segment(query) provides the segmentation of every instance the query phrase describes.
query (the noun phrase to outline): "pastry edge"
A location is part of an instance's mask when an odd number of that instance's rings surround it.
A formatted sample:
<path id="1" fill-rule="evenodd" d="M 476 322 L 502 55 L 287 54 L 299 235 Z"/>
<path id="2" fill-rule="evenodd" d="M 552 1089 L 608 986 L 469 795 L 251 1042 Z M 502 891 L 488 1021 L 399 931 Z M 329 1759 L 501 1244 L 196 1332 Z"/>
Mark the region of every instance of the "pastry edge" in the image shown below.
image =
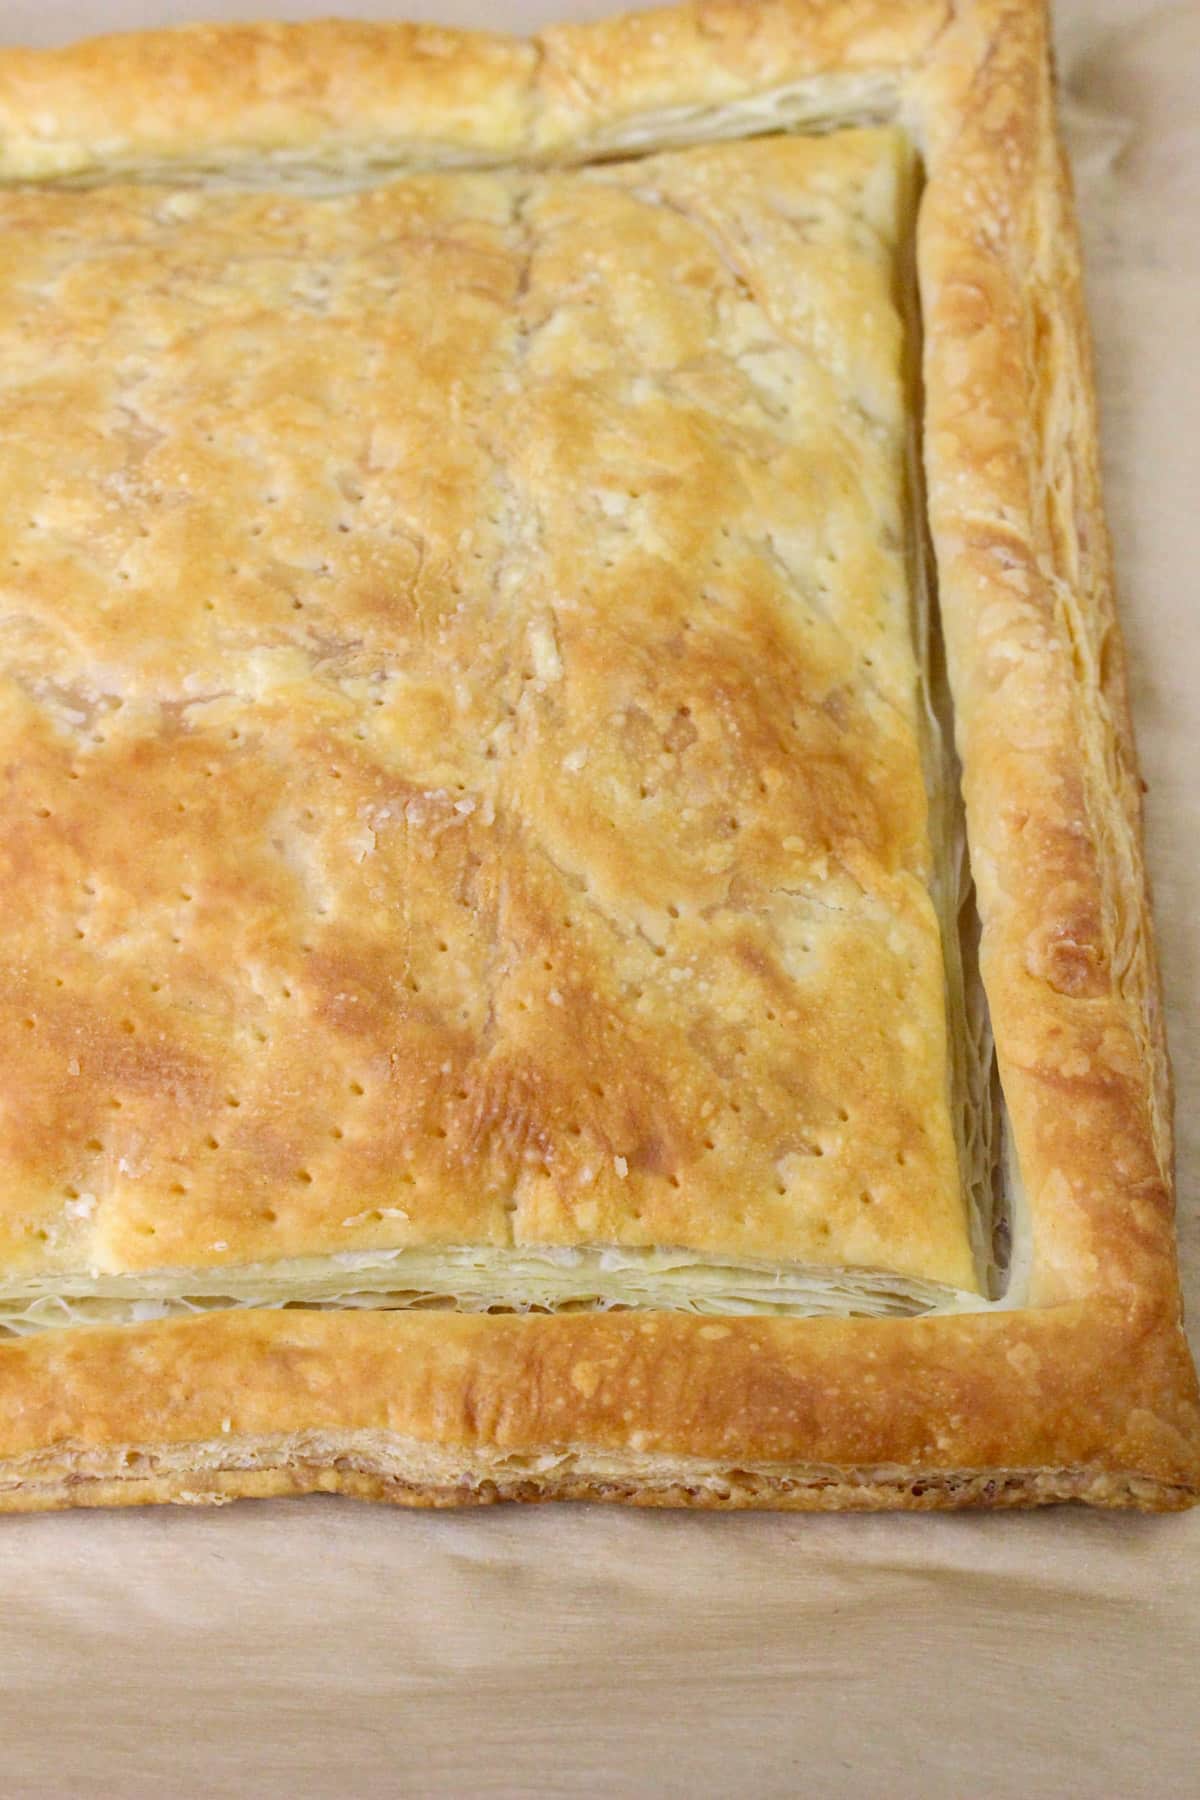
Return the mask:
<path id="1" fill-rule="evenodd" d="M 923 313 L 927 492 L 982 933 L 980 956 L 1004 1093 L 1033 1224 L 1032 1305 L 1103 1293 L 1178 1307 L 1169 1069 L 1142 835 L 1141 792 L 1099 474 L 1099 436 L 1077 227 L 1065 159 L 1056 133 L 1049 23 L 1041 0 L 968 0 L 914 79 L 909 98 L 926 134 L 929 177 L 917 235 Z"/>
<path id="2" fill-rule="evenodd" d="M 0 1510 L 335 1490 L 442 1505 L 505 1498 L 624 1498 L 648 1504 L 773 1507 L 1011 1505 L 1072 1498 L 1152 1509 L 1185 1507 L 1200 1497 L 1200 1400 L 1182 1332 L 1160 1309 L 1132 1313 L 1096 1299 L 1056 1308 L 899 1321 L 709 1321 L 672 1313 L 492 1317 L 451 1313 L 232 1312 L 160 1323 L 48 1333 L 0 1348 Z"/>
<path id="3" fill-rule="evenodd" d="M 333 1466 L 298 1459 L 263 1468 L 193 1473 L 183 1470 L 149 1477 L 67 1475 L 59 1482 L 0 1493 L 0 1513 L 25 1513 L 151 1505 L 221 1506 L 242 1499 L 280 1499 L 325 1494 L 413 1509 L 446 1510 L 507 1503 L 534 1504 L 565 1501 L 724 1512 L 748 1511 L 833 1512 L 1004 1510 L 1075 1502 L 1102 1509 L 1157 1513 L 1185 1511 L 1195 1504 L 1195 1490 L 1142 1477 L 1084 1470 L 1010 1470 L 946 1472 L 932 1476 L 908 1469 L 882 1480 L 865 1470 L 832 1475 L 798 1470 L 785 1476 L 730 1469 L 698 1469 L 695 1478 L 666 1476 L 655 1484 L 595 1476 L 499 1478 L 464 1467 L 458 1478 L 436 1483 L 407 1480 L 403 1474 L 340 1466 L 354 1452 L 352 1435 Z"/>
<path id="4" fill-rule="evenodd" d="M 0 49 L 0 179 L 89 179 L 112 169 L 158 177 L 183 170 L 286 171 L 289 165 L 348 170 L 578 158 L 623 137 L 627 121 L 695 113 L 826 76 L 849 76 L 871 93 L 923 53 L 952 15 L 949 0 L 703 0 L 693 4 L 558 25 L 528 39 L 421 24 L 344 19 L 181 26 L 104 35 L 52 50 Z"/>

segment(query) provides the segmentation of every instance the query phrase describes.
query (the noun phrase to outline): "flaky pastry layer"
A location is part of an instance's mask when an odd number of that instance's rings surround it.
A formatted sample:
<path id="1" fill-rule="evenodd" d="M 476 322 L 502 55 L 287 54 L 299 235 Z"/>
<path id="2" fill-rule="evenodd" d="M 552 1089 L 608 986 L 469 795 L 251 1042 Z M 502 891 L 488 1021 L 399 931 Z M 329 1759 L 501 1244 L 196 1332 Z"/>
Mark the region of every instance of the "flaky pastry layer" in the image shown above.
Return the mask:
<path id="1" fill-rule="evenodd" d="M 933 1311 L 972 1310 L 989 1303 L 974 1292 L 870 1270 L 785 1266 L 771 1262 L 721 1263 L 684 1250 L 633 1251 L 614 1248 L 499 1250 L 465 1245 L 437 1250 L 353 1252 L 223 1268 L 205 1279 L 194 1270 L 155 1270 L 139 1276 L 44 1278 L 9 1284 L 0 1304 L 0 1331 L 24 1335 L 41 1329 L 96 1322 L 142 1321 L 232 1306 L 306 1306 L 395 1309 L 452 1306 L 468 1311 L 567 1312 L 583 1308 L 672 1308 L 708 1315 L 903 1317 Z"/>
<path id="2" fill-rule="evenodd" d="M 1066 1498 L 1155 1508 L 1190 1504 L 1200 1484 L 1195 1378 L 1180 1329 L 1173 1242 L 1169 1087 L 1142 859 L 1137 779 L 1097 476 L 1095 420 L 1073 216 L 1055 131 L 1044 13 L 1032 0 L 963 0 L 962 4 L 716 3 L 546 33 L 535 45 L 341 25 L 152 36 L 0 61 L 0 154 L 9 177 L 100 182 L 111 172 L 252 184 L 321 172 L 330 184 L 415 163 L 571 162 L 784 126 L 896 118 L 914 139 L 925 171 L 916 247 L 924 332 L 924 472 L 982 932 L 981 958 L 1020 1187 L 1028 1203 L 1029 1304 L 1008 1311 L 917 1319 L 705 1320 L 665 1311 L 545 1317 L 252 1309 L 130 1326 L 46 1332 L 0 1349 L 3 1504 L 19 1507 L 330 1489 L 432 1504 L 557 1495 L 693 1504 L 888 1505 L 1014 1504 Z"/>
<path id="3" fill-rule="evenodd" d="M 433 1506 L 554 1497 L 715 1506 L 780 1505 L 802 1509 L 1027 1504 L 1074 1498 L 1111 1506 L 1178 1508 L 1194 1497 L 1197 1408 L 1187 1383 L 1188 1351 L 1176 1326 L 1105 1304 L 904 1321 L 698 1319 L 677 1313 L 484 1318 L 456 1313 L 225 1312 L 193 1320 L 43 1333 L 0 1353 L 0 1510 L 326 1491 Z"/>
<path id="4" fill-rule="evenodd" d="M 700 1260 L 855 1270 L 953 1289 L 979 1288 L 956 1126 L 939 890 L 905 532 L 905 387 L 897 244 L 911 216 L 909 157 L 894 130 L 711 146 L 569 173 L 432 174 L 338 196 L 116 186 L 0 193 L 0 526 L 10 547 L 0 753 L 11 758 L 0 880 L 8 894 L 0 988 L 0 1294 L 42 1274 L 62 1284 L 191 1268 L 207 1293 L 240 1267 L 381 1250 L 495 1252 L 680 1246 Z"/>

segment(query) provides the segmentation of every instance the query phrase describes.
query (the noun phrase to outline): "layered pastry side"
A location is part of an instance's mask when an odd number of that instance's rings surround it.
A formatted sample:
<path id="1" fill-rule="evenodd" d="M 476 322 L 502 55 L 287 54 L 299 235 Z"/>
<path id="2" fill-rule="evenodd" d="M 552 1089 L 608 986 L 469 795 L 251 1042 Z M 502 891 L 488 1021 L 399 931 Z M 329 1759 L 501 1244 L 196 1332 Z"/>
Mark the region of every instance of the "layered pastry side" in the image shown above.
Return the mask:
<path id="1" fill-rule="evenodd" d="M 649 1306 L 727 1312 L 902 1314 L 988 1304 L 983 1162 L 957 942 L 956 852 L 925 662 L 909 463 L 913 426 L 903 288 L 916 173 L 902 133 L 869 129 L 721 144 L 566 172 L 431 173 L 339 191 L 127 184 L 0 191 L 0 807 L 0 1330 L 227 1305 Z"/>

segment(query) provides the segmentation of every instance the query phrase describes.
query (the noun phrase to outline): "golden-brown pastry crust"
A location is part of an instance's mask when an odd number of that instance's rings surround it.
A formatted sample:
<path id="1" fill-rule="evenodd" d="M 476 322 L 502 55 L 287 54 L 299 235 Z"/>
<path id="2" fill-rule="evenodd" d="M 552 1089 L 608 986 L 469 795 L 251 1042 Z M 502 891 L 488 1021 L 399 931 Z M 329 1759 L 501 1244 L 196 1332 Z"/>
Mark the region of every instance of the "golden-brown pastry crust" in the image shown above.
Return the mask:
<path id="1" fill-rule="evenodd" d="M 538 52 L 534 45 L 508 37 L 463 33 L 431 26 L 327 20 L 303 24 L 198 25 L 91 39 L 52 53 L 9 49 L 0 54 L 0 179 L 108 176 L 119 169 L 269 167 L 283 175 L 294 162 L 322 167 L 330 177 L 384 163 L 506 160 L 522 153 L 529 137 Z"/>
<path id="2" fill-rule="evenodd" d="M 1194 1499 L 1197 1415 L 1186 1346 L 1175 1324 L 1104 1301 L 1011 1313 L 891 1321 L 699 1319 L 672 1312 L 529 1317 L 389 1312 L 229 1311 L 190 1321 L 46 1332 L 0 1353 L 0 1508 L 324 1490 L 443 1505 L 509 1497 L 623 1498 L 650 1504 L 933 1507 L 1081 1498 L 1110 1506 L 1179 1507 Z"/>
<path id="3" fill-rule="evenodd" d="M 245 173 L 280 150 L 315 165 L 447 158 L 581 157 L 590 147 L 677 139 L 760 128 L 766 101 L 810 81 L 795 116 L 817 116 L 822 80 L 832 110 L 895 103 L 923 154 L 926 176 L 917 248 L 925 334 L 925 457 L 931 522 L 983 930 L 983 965 L 1015 1146 L 1033 1223 L 1032 1304 L 1021 1309 L 918 1320 L 698 1320 L 667 1313 L 516 1319 L 453 1315 L 235 1312 L 115 1330 L 79 1328 L 0 1349 L 2 1505 L 17 1507 L 333 1489 L 430 1504 L 555 1494 L 688 1504 L 889 1505 L 1013 1504 L 1063 1498 L 1155 1508 L 1191 1504 L 1200 1488 L 1195 1378 L 1180 1329 L 1174 1258 L 1167 1073 L 1141 854 L 1136 775 L 1096 469 L 1096 440 L 1073 216 L 1055 132 L 1044 14 L 1034 0 L 965 0 L 956 7 L 794 3 L 712 6 L 549 33 L 534 50 L 452 38 L 445 53 L 465 86 L 496 84 L 479 122 L 387 112 L 386 82 L 368 132 L 357 136 L 352 82 L 325 81 L 319 119 L 251 58 L 236 143 L 217 78 L 226 39 L 152 39 L 47 57 L 0 59 L 0 144 L 9 176 L 218 161 Z M 145 81 L 114 150 L 116 102 L 78 103 L 161 58 L 195 74 L 194 109 L 177 135 Z M 310 67 L 308 27 L 271 37 L 273 70 Z M 409 39 L 378 40 L 403 65 Z"/>
<path id="4" fill-rule="evenodd" d="M 981 957 L 1004 1089 L 1035 1227 L 1031 1301 L 1042 1304 L 1091 1293 L 1174 1295 L 1171 1146 L 1165 1046 L 1141 845 L 1139 793 L 1097 468 L 1097 437 L 1076 235 L 1055 124 L 1045 19 L 1040 8 L 997 1 L 964 10 L 911 92 L 926 126 L 930 178 L 919 226 L 918 260 L 925 320 L 926 460 L 930 511 L 983 937 Z"/>
<path id="5" fill-rule="evenodd" d="M 5 1274 L 71 1281 L 160 1270 L 219 1271 L 276 1260 L 428 1246 L 681 1248 L 716 1258 L 863 1269 L 977 1289 L 950 1107 L 943 960 L 935 905 L 902 521 L 905 406 L 895 268 L 907 173 L 898 133 L 885 130 L 706 147 L 582 172 L 437 174 L 337 196 L 119 186 L 0 192 L 0 356 L 14 371 L 0 402 L 0 531 L 11 552 L 2 587 L 21 630 L 4 657 L 0 891 L 8 895 L 0 992 L 0 1256 Z"/>
<path id="6" fill-rule="evenodd" d="M 871 109 L 925 53 L 952 14 L 949 0 L 709 0 L 700 3 L 557 27 L 530 41 L 430 27 L 337 20 L 182 28 L 115 35 L 48 52 L 7 50 L 0 59 L 0 178 L 108 177 L 115 171 L 269 171 L 277 178 L 304 164 L 332 176 L 339 169 L 580 156 L 642 130 L 650 142 L 663 142 L 689 119 L 701 121 L 692 138 L 710 136 L 715 111 L 824 80 L 838 110 Z"/>

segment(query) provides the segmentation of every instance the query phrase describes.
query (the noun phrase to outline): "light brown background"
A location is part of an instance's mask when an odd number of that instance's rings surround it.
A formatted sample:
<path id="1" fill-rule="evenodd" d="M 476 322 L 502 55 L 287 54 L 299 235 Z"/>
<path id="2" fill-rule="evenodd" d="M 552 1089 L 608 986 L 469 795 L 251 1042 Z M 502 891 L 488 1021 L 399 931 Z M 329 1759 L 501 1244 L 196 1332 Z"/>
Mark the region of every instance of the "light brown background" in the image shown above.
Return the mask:
<path id="1" fill-rule="evenodd" d="M 0 1794 L 7 1800 L 93 1794 L 106 1796 L 657 1795 L 1124 1796 L 1200 1794 L 1200 1516 L 1147 1521 L 1066 1511 L 1015 1517 L 813 1519 L 663 1516 L 568 1508 L 425 1517 L 320 1500 L 228 1509 L 9 1519 L 0 1530 Z M 1130 646 L 1180 1107 L 1180 1224 L 1191 1315 L 1200 1323 L 1200 1015 L 1195 1004 L 1200 950 L 1200 6 L 1061 0 L 1059 30 L 1065 110 L 1080 190 L 1101 383 L 1109 500 Z M 35 42 L 166 19 L 335 10 L 294 0 L 0 0 L 0 39 Z M 343 2 L 344 10 L 523 28 L 563 10 L 550 0 L 409 0 L 409 6 Z"/>

